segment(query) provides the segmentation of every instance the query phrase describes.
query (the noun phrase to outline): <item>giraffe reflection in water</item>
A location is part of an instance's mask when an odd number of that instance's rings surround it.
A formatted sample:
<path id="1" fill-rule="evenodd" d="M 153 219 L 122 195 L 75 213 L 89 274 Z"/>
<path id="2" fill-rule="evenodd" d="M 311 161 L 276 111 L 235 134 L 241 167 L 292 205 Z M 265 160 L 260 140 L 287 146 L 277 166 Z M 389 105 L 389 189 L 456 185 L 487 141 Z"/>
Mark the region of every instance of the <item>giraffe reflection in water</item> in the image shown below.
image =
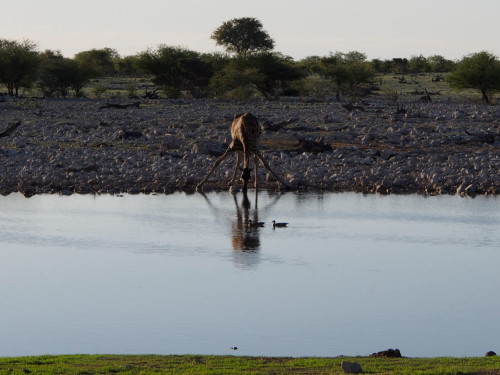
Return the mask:
<path id="1" fill-rule="evenodd" d="M 260 240 L 259 227 L 252 226 L 249 222 L 258 222 L 259 220 L 257 204 L 258 198 L 257 191 L 255 195 L 255 207 L 252 213 L 252 217 L 250 217 L 251 205 L 250 201 L 246 192 L 243 192 L 242 196 L 241 207 L 234 193 L 233 196 L 236 208 L 236 219 L 232 224 L 232 245 L 234 250 L 240 250 L 244 251 L 249 250 L 259 250 L 260 246 Z"/>
<path id="2" fill-rule="evenodd" d="M 261 240 L 260 231 L 269 230 L 273 230 L 271 224 L 266 224 L 263 228 L 255 225 L 250 225 L 250 222 L 259 223 L 261 213 L 265 216 L 266 212 L 277 203 L 283 193 L 276 194 L 272 200 L 259 211 L 258 204 L 259 193 L 256 189 L 255 193 L 253 207 L 251 201 L 247 192 L 235 193 L 231 193 L 235 208 L 235 216 L 230 214 L 230 225 L 231 243 L 233 251 L 234 261 L 237 265 L 246 268 L 251 268 L 260 262 L 259 256 L 261 245 Z M 227 219 L 227 210 L 215 206 L 205 193 L 201 193 L 207 203 L 211 209 L 215 217 L 219 219 Z"/>

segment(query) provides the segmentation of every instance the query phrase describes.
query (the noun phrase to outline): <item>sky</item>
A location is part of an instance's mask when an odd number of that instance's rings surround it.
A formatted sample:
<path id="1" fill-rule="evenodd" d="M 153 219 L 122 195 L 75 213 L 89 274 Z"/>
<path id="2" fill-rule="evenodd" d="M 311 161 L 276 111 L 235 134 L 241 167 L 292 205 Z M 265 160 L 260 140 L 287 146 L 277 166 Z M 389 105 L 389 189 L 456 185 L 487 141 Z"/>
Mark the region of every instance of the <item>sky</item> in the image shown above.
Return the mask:
<path id="1" fill-rule="evenodd" d="M 48 49 L 60 51 L 64 56 L 73 57 L 75 53 L 92 49 L 113 48 L 122 56 L 133 55 L 161 45 L 178 46 L 199 52 L 221 52 L 225 50 L 209 37 L 223 22 L 236 18 L 247 17 L 257 18 L 275 42 L 275 50 L 298 60 L 311 56 L 326 56 L 330 53 L 356 51 L 365 53 L 368 59 L 440 55 L 452 60 L 459 59 L 468 54 L 485 50 L 500 56 L 500 0 L 268 0 L 85 0 L 81 1 L 61 0 L 1 0 L 2 17 L 0 28 L 0 39 L 21 41 L 27 39 L 37 43 L 40 51 Z"/>

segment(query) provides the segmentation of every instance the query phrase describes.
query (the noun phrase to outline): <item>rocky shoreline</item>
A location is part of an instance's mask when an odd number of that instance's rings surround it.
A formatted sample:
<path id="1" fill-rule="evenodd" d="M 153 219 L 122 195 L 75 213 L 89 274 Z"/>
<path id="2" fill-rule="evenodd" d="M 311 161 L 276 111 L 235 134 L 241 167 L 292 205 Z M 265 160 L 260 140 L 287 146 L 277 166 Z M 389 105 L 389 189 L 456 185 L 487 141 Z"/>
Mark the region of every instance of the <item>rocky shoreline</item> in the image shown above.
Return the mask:
<path id="1" fill-rule="evenodd" d="M 277 101 L 151 100 L 132 101 L 124 99 L 103 100 L 93 99 L 22 99 L 4 98 L 0 103 L 0 194 L 20 192 L 27 196 L 45 193 L 69 194 L 74 193 L 169 193 L 177 191 L 192 191 L 230 141 L 229 126 L 235 114 L 251 111 L 267 128 L 261 138 L 261 152 L 274 170 L 297 191 L 347 191 L 389 194 L 420 194 L 497 195 L 500 191 L 500 107 L 476 103 L 433 102 L 425 103 L 414 101 L 395 104 L 376 98 L 353 108 L 341 103 L 294 99 Z M 226 190 L 233 170 L 234 158 L 230 156 L 205 185 L 204 190 Z M 297 146 L 297 136 L 331 146 L 331 150 L 320 152 L 305 152 Z M 260 168 L 260 189 L 275 190 L 282 188 L 264 168 Z"/>

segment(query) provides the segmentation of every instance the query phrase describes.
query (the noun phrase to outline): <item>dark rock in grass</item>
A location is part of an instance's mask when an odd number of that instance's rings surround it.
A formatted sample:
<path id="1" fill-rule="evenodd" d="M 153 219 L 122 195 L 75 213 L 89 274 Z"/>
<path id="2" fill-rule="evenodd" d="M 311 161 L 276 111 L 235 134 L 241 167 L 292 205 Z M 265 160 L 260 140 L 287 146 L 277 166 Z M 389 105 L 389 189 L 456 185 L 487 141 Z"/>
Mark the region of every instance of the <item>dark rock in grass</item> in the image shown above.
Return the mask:
<path id="1" fill-rule="evenodd" d="M 399 349 L 389 349 L 383 351 L 371 354 L 370 357 L 376 357 L 395 358 L 400 358 L 402 357 L 400 352 Z"/>
<path id="2" fill-rule="evenodd" d="M 356 362 L 354 362 L 342 361 L 341 366 L 344 373 L 349 374 L 357 374 L 362 373 L 362 368 L 360 364 Z"/>
<path id="3" fill-rule="evenodd" d="M 489 357 L 496 356 L 496 353 L 493 351 L 488 351 L 485 355 L 485 357 Z"/>
<path id="4" fill-rule="evenodd" d="M 133 130 L 123 130 L 123 129 L 118 131 L 114 134 L 114 138 L 119 140 L 134 139 L 140 138 L 144 135 L 141 131 Z"/>

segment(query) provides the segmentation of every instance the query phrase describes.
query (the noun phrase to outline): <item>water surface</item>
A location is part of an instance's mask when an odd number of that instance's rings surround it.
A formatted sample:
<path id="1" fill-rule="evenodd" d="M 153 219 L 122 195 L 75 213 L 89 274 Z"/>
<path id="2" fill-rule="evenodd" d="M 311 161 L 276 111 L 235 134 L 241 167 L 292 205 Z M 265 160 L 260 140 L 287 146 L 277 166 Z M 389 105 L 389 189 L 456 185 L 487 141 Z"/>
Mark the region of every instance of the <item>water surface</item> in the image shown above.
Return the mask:
<path id="1" fill-rule="evenodd" d="M 481 356 L 489 350 L 498 351 L 500 303 L 497 297 L 500 281 L 500 199 L 488 197 L 466 199 L 454 197 L 386 196 L 351 194 L 261 194 L 226 194 L 97 196 L 83 195 L 64 196 L 45 195 L 28 198 L 15 194 L 0 198 L 0 356 L 75 353 L 185 354 L 189 353 L 281 356 L 365 355 L 390 348 L 399 348 L 405 356 Z M 245 225 L 249 219 L 267 222 L 264 228 L 250 229 Z M 287 229 L 272 229 L 271 220 L 290 222 Z"/>

